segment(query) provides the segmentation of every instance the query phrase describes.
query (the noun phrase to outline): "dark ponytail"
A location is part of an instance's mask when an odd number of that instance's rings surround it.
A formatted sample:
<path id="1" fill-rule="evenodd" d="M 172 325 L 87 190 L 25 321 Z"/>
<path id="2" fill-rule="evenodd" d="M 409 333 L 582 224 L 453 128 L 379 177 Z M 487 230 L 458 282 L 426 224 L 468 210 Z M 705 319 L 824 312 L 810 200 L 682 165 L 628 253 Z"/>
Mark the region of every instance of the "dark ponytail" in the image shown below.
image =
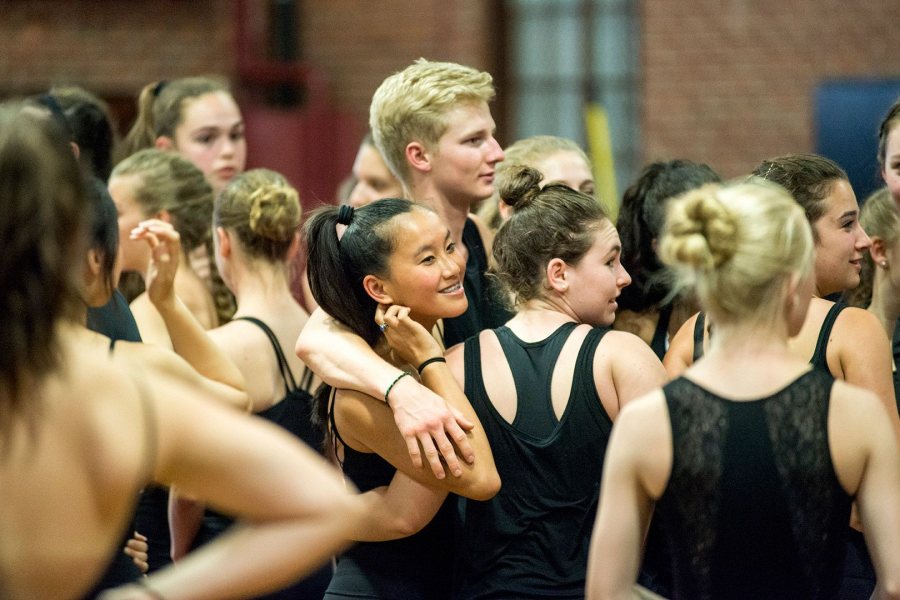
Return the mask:
<path id="1" fill-rule="evenodd" d="M 60 319 L 73 311 L 77 303 L 78 278 L 82 272 L 79 261 L 84 257 L 86 219 L 90 213 L 85 204 L 84 180 L 68 142 L 52 121 L 22 111 L 22 104 L 0 105 L 0 237 L 3 241 L 4 258 L 0 265 L 0 367 L 0 431 L 5 431 L 11 419 L 29 409 L 25 394 L 34 391 L 33 386 L 59 366 L 57 326 Z"/>
<path id="2" fill-rule="evenodd" d="M 411 211 L 416 205 L 406 199 L 384 199 L 355 210 L 350 208 L 330 206 L 316 210 L 304 228 L 308 249 L 308 272 L 310 287 L 315 300 L 328 314 L 342 322 L 370 345 L 375 345 L 381 333 L 373 319 L 377 304 L 363 289 L 363 279 L 369 274 L 383 276 L 387 275 L 389 258 L 394 248 L 392 230 L 388 223 L 394 217 Z M 342 221 L 348 223 L 339 240 L 337 231 L 340 210 L 344 211 Z"/>

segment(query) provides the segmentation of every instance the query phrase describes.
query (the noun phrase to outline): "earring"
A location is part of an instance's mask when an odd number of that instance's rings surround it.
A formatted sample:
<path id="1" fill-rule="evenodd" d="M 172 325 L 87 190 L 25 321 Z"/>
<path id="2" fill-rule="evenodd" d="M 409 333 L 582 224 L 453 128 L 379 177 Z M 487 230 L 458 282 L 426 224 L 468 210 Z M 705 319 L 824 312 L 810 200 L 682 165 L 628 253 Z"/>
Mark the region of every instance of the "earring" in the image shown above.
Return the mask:
<path id="1" fill-rule="evenodd" d="M 887 268 L 887 262 L 886 260 L 882 260 L 880 264 L 881 267 L 885 269 Z"/>

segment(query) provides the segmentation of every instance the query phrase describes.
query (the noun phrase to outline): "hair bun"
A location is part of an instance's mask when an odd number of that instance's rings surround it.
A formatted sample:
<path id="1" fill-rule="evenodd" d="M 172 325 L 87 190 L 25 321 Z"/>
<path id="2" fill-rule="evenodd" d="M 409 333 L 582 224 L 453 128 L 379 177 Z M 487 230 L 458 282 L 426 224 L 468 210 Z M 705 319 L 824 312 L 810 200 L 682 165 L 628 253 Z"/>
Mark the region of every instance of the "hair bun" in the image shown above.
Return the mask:
<path id="1" fill-rule="evenodd" d="M 522 165 L 514 165 L 505 170 L 504 174 L 497 183 L 499 197 L 508 205 L 514 207 L 521 207 L 531 200 L 540 190 L 540 183 L 543 178 L 542 173 L 536 169 Z"/>
<path id="2" fill-rule="evenodd" d="M 299 195 L 293 188 L 285 185 L 267 184 L 254 191 L 250 198 L 249 227 L 253 233 L 274 241 L 287 241 L 294 235 L 299 224 Z"/>
<path id="3" fill-rule="evenodd" d="M 734 254 L 737 248 L 737 235 L 738 225 L 735 217 L 717 196 L 721 186 L 713 184 L 686 193 L 679 202 L 672 202 L 668 219 L 668 239 L 662 251 L 665 260 L 704 270 L 711 270 L 728 261 Z"/>

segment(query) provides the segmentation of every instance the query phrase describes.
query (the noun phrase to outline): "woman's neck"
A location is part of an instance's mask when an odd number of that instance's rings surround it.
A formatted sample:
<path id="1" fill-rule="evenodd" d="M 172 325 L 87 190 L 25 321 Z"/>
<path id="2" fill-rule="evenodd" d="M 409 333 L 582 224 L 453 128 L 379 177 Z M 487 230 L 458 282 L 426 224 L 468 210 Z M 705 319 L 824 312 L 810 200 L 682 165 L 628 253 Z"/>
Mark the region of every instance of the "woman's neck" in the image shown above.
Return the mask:
<path id="1" fill-rule="evenodd" d="M 867 310 L 873 314 L 879 321 L 887 334 L 888 339 L 892 339 L 897 319 L 900 315 L 900 293 L 890 286 L 889 273 L 876 267 L 872 298 Z"/>
<path id="2" fill-rule="evenodd" d="M 237 302 L 237 309 L 236 316 L 248 314 L 263 314 L 274 311 L 279 312 L 284 307 L 299 305 L 290 290 L 286 265 L 257 260 L 249 264 L 232 260 L 230 271 L 231 288 Z"/>
<path id="3" fill-rule="evenodd" d="M 573 322 L 580 322 L 568 307 L 562 303 L 547 299 L 534 299 L 526 302 L 517 308 L 516 314 L 506 325 L 519 337 L 527 341 L 533 341 L 542 339 L 566 323 Z"/>
<path id="4" fill-rule="evenodd" d="M 715 323 L 715 327 L 710 332 L 710 350 L 704 354 L 705 358 L 731 363 L 735 363 L 749 357 L 753 360 L 758 360 L 763 356 L 775 357 L 794 356 L 789 347 L 788 327 L 786 322 L 780 319 L 775 323 L 762 324 L 754 323 Z"/>

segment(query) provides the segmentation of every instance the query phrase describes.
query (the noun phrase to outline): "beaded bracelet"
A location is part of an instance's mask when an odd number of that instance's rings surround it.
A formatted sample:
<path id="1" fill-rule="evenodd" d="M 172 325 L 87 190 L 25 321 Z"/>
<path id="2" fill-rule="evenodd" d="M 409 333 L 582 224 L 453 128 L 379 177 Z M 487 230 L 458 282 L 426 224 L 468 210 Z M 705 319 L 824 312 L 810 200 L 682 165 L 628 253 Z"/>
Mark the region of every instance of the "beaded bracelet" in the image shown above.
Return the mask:
<path id="1" fill-rule="evenodd" d="M 439 362 L 446 363 L 446 359 L 442 356 L 437 356 L 428 359 L 421 363 L 417 368 L 418 373 L 421 375 L 425 367 L 432 363 Z"/>
<path id="2" fill-rule="evenodd" d="M 389 404 L 389 394 L 395 385 L 399 380 L 405 376 L 409 376 L 409 372 L 403 371 L 395 378 L 387 388 L 384 395 L 384 400 L 386 404 Z"/>

